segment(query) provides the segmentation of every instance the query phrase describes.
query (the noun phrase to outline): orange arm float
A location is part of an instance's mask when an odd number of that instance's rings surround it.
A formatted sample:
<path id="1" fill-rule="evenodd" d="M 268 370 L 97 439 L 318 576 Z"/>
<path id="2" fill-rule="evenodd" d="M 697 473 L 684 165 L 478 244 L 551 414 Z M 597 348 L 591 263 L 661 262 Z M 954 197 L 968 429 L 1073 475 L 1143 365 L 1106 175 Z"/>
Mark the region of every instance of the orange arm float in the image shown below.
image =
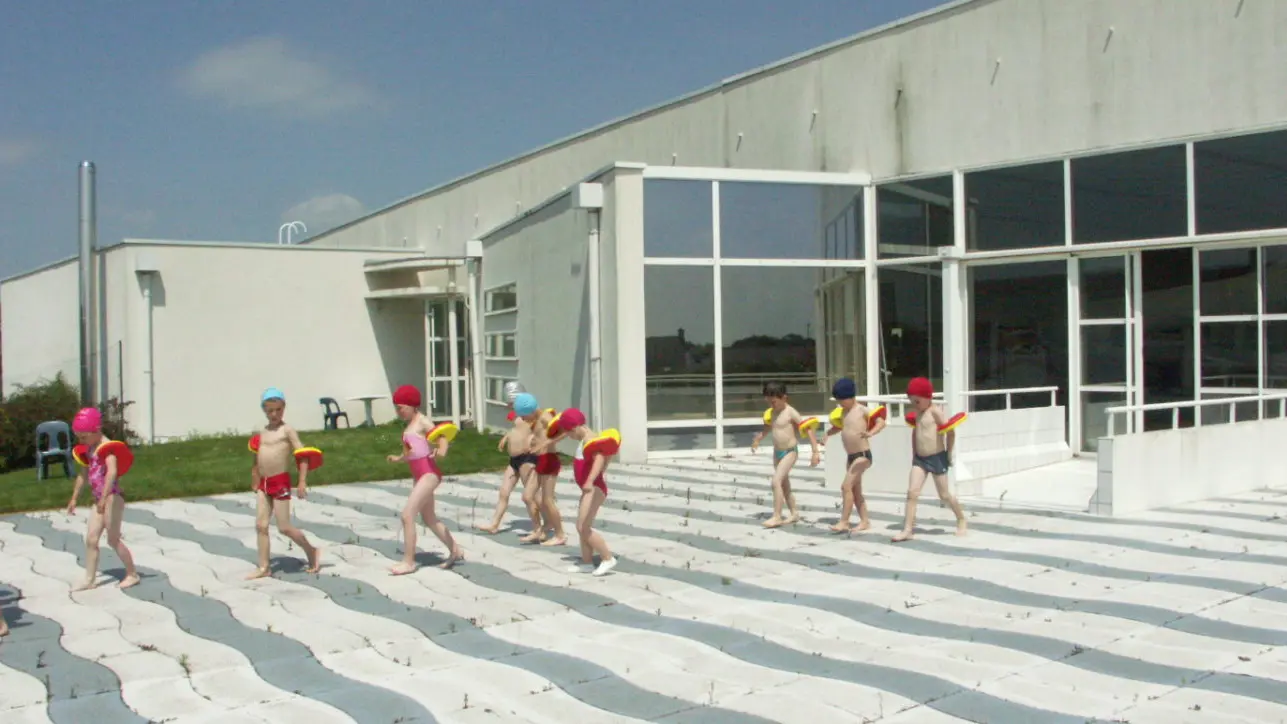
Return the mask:
<path id="1" fill-rule="evenodd" d="M 877 420 L 886 420 L 888 417 L 888 408 L 882 405 L 878 405 L 868 411 L 867 420 L 869 426 L 873 424 Z"/>
<path id="2" fill-rule="evenodd" d="M 954 430 L 962 424 L 968 419 L 968 415 L 964 412 L 960 412 L 953 416 L 945 423 L 939 426 L 938 429 L 939 434 L 945 434 Z"/>
<path id="3" fill-rule="evenodd" d="M 88 457 L 89 453 L 86 445 L 80 444 L 82 445 L 75 445 L 72 449 L 72 457 L 79 466 L 84 467 L 88 467 L 90 462 Z"/>
<path id="4" fill-rule="evenodd" d="M 829 420 L 831 425 L 836 428 L 843 428 L 844 412 L 842 407 L 837 407 L 829 414 Z"/>
<path id="5" fill-rule="evenodd" d="M 320 449 L 313 447 L 302 447 L 294 451 L 294 457 L 297 464 L 307 462 L 309 471 L 318 470 L 323 464 L 323 455 Z"/>
<path id="6" fill-rule="evenodd" d="M 257 454 L 260 447 L 260 434 L 255 434 L 249 439 L 248 446 L 249 452 Z"/>
<path id="7" fill-rule="evenodd" d="M 583 455 L 588 459 L 593 455 L 600 455 L 604 457 L 611 457 L 619 451 L 621 440 L 619 432 L 613 428 L 605 431 L 598 436 L 586 443 L 583 449 Z"/>
<path id="8" fill-rule="evenodd" d="M 917 417 L 915 410 L 908 410 L 905 414 L 904 420 L 908 426 L 915 426 Z"/>
<path id="9" fill-rule="evenodd" d="M 95 453 L 100 460 L 104 460 L 108 457 L 115 457 L 117 461 L 117 476 L 122 477 L 131 469 L 134 457 L 132 451 L 124 442 L 116 441 L 109 441 L 99 446 Z"/>
<path id="10" fill-rule="evenodd" d="M 798 424 L 797 429 L 798 433 L 802 435 L 819 427 L 820 421 L 815 417 L 809 417 L 804 419 Z"/>
<path id="11" fill-rule="evenodd" d="M 554 439 L 563 433 L 559 424 L 559 414 L 555 413 L 546 428 L 546 437 L 549 439 Z"/>
<path id="12" fill-rule="evenodd" d="M 453 441 L 460 430 L 453 422 L 444 422 L 436 425 L 429 432 L 426 436 L 429 442 L 435 442 L 440 438 L 444 438 L 449 442 Z"/>

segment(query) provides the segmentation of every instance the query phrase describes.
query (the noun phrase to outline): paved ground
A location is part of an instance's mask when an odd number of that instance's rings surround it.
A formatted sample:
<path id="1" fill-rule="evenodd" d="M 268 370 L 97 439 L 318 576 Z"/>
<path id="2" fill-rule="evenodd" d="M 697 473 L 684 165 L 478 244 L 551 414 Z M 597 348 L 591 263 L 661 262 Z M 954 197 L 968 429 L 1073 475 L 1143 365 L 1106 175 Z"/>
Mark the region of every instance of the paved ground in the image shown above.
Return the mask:
<path id="1" fill-rule="evenodd" d="M 902 505 L 887 496 L 873 501 L 876 533 L 845 541 L 827 533 L 838 497 L 813 471 L 796 481 L 807 521 L 788 530 L 764 531 L 767 461 L 742 460 L 614 469 L 604 528 L 623 561 L 613 575 L 599 579 L 568 574 L 564 551 L 519 546 L 515 534 L 461 536 L 470 562 L 451 574 L 430 568 L 400 579 L 384 574 L 398 551 L 394 522 L 406 483 L 324 487 L 297 508 L 298 523 L 326 546 L 328 566 L 320 576 L 302 574 L 281 538 L 278 578 L 245 583 L 253 555 L 252 497 L 240 495 L 129 506 L 125 531 L 145 576 L 139 587 L 68 594 L 79 572 L 85 519 L 56 513 L 0 518 L 0 599 L 13 633 L 0 644 L 0 722 L 23 722 L 514 722 L 843 722 L 1272 722 L 1287 721 L 1287 527 L 1287 498 L 1266 493 L 1127 520 L 978 509 L 970 537 L 954 538 L 946 511 L 930 504 L 920 539 L 898 547 L 887 542 Z M 439 498 L 442 513 L 465 530 L 489 513 L 497 481 L 473 476 L 448 483 Z M 574 488 L 564 482 L 563 509 L 570 513 Z M 107 569 L 120 568 L 113 554 L 104 554 Z"/>

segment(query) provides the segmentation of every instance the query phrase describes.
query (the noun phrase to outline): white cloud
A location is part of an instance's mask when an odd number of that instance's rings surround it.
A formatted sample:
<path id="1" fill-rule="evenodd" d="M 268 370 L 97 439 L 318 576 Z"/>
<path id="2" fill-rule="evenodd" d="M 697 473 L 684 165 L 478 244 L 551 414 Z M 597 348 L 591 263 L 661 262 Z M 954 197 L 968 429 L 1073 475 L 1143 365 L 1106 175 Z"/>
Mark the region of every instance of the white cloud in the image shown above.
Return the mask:
<path id="1" fill-rule="evenodd" d="M 303 221 L 306 226 L 308 235 L 316 234 L 354 220 L 366 213 L 365 205 L 357 199 L 346 194 L 336 193 L 313 197 L 288 209 L 281 217 L 282 222 Z M 293 238 L 298 239 L 302 235 L 292 234 Z"/>
<path id="2" fill-rule="evenodd" d="M 179 84 L 182 89 L 196 97 L 219 102 L 230 108 L 249 110 L 264 110 L 288 114 L 318 117 L 374 105 L 377 101 L 375 94 L 364 86 L 340 75 L 300 53 L 280 37 L 269 36 L 250 39 L 211 50 L 201 55 L 179 75 Z"/>
<path id="3" fill-rule="evenodd" d="M 42 148 L 42 143 L 32 140 L 0 138 L 0 166 L 17 165 L 34 157 Z"/>

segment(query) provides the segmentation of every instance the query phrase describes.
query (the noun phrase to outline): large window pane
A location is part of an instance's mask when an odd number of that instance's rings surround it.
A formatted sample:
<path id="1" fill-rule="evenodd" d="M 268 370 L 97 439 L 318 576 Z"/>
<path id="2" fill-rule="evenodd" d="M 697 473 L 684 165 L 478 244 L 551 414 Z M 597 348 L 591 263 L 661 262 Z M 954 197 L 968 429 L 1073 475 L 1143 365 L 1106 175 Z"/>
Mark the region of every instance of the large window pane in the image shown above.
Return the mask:
<path id="1" fill-rule="evenodd" d="M 999 250 L 1063 245 L 1065 240 L 1064 168 L 1061 161 L 970 173 L 965 175 L 968 221 L 967 246 L 973 250 Z"/>
<path id="2" fill-rule="evenodd" d="M 819 374 L 827 379 L 850 377 L 863 386 L 865 378 L 865 314 L 864 275 L 862 270 L 837 270 L 844 274 L 828 281 L 820 291 L 822 326 L 819 337 L 823 350 Z"/>
<path id="3" fill-rule="evenodd" d="M 1099 439 L 1107 435 L 1107 410 L 1113 407 L 1126 406 L 1127 396 L 1124 392 L 1087 392 L 1082 394 L 1082 411 L 1081 420 L 1083 449 L 1092 452 L 1097 451 Z M 1119 434 L 1128 431 L 1130 423 L 1128 414 L 1117 414 L 1115 421 L 1115 433 Z"/>
<path id="4" fill-rule="evenodd" d="M 1193 248 L 1177 248 L 1141 252 L 1141 302 L 1144 374 L 1142 382 L 1143 404 L 1160 404 L 1194 401 L 1196 393 L 1195 376 L 1193 360 L 1197 350 L 1195 342 L 1194 317 Z M 1171 422 L 1170 411 L 1149 411 L 1144 414 L 1145 430 L 1169 429 Z M 1192 407 L 1180 409 L 1183 426 L 1192 425 L 1194 414 Z"/>
<path id="5" fill-rule="evenodd" d="M 861 252 L 861 188 L 750 182 L 720 182 L 720 255 L 726 258 L 805 259 L 842 258 L 862 258 L 854 252 Z M 832 241 L 828 246 L 828 232 Z"/>
<path id="6" fill-rule="evenodd" d="M 1287 389 L 1287 321 L 1265 321 L 1264 326 L 1265 376 L 1265 387 L 1278 390 Z"/>
<path id="7" fill-rule="evenodd" d="M 786 384 L 793 405 L 804 414 L 817 414 L 830 409 L 826 401 L 830 393 L 830 382 L 819 378 L 817 364 L 818 307 L 815 294 L 821 278 L 821 270 L 789 267 L 725 267 L 720 270 L 722 277 L 722 320 L 724 417 L 759 417 L 765 408 L 762 392 L 764 382 L 778 381 Z"/>
<path id="8" fill-rule="evenodd" d="M 878 214 L 878 257 L 883 258 L 934 255 L 937 247 L 952 245 L 954 232 L 953 203 L 953 187 L 951 175 L 932 178 L 886 184 L 876 189 Z"/>
<path id="9" fill-rule="evenodd" d="M 1074 242 L 1079 243 L 1104 242 L 1180 236 L 1187 234 L 1186 152 L 1183 146 L 1166 147 L 1073 159 L 1071 163 L 1073 202 Z"/>
<path id="10" fill-rule="evenodd" d="M 1128 327 L 1124 324 L 1109 324 L 1105 325 L 1084 325 L 1081 330 L 1081 361 L 1083 384 L 1090 385 L 1116 385 L 1125 386 L 1127 379 L 1127 354 L 1128 346 L 1127 331 Z"/>
<path id="11" fill-rule="evenodd" d="M 1240 422 L 1251 421 L 1260 419 L 1261 411 L 1261 404 L 1255 401 L 1244 401 L 1226 404 L 1208 405 L 1201 408 L 1201 418 L 1202 424 L 1222 424 L 1232 422 Z M 1203 392 L 1202 397 L 1203 401 L 1214 400 L 1226 400 L 1243 397 L 1254 396 L 1251 392 L 1231 393 L 1209 393 Z M 1278 402 L 1273 402 L 1265 403 L 1268 418 L 1276 416 Z"/>
<path id="12" fill-rule="evenodd" d="M 1259 355 L 1259 329 L 1257 321 L 1242 322 L 1223 322 L 1205 323 L 1201 325 L 1201 387 L 1205 389 L 1225 387 L 1255 389 L 1259 387 L 1258 359 Z"/>
<path id="13" fill-rule="evenodd" d="M 936 390 L 942 389 L 942 272 L 939 263 L 881 268 L 878 273 L 883 371 L 881 375 L 882 394 L 905 394 L 907 382 L 913 377 L 926 376 L 934 383 Z"/>
<path id="14" fill-rule="evenodd" d="M 648 420 L 683 419 L 713 419 L 715 415 L 714 343 L 714 268 L 708 267 L 646 266 L 645 271 L 646 364 Z"/>
<path id="15" fill-rule="evenodd" d="M 1264 313 L 1269 314 L 1282 314 L 1287 313 L 1287 246 L 1280 245 L 1262 247 L 1263 276 L 1262 280 L 1264 300 Z"/>
<path id="16" fill-rule="evenodd" d="M 1205 316 L 1257 314 L 1257 253 L 1255 248 L 1199 252 L 1199 258 L 1201 286 L 1199 292 L 1200 313 Z"/>
<path id="17" fill-rule="evenodd" d="M 650 453 L 659 453 L 698 450 L 716 450 L 717 438 L 714 426 L 710 427 L 655 429 L 649 429 L 647 433 L 647 448 Z"/>
<path id="18" fill-rule="evenodd" d="M 709 258 L 713 256 L 713 232 L 712 183 L 708 181 L 649 179 L 644 182 L 644 252 L 647 257 Z"/>
<path id="19" fill-rule="evenodd" d="M 1083 319 L 1124 319 L 1126 315 L 1126 261 L 1124 256 L 1081 259 L 1078 264 L 1080 278 L 1079 283 L 1081 307 L 1081 315 Z"/>
<path id="20" fill-rule="evenodd" d="M 1067 264 L 1062 261 L 974 267 L 971 271 L 973 290 L 972 299 L 974 342 L 973 388 L 977 390 L 1054 386 L 1060 389 L 1056 400 L 1065 405 L 1068 385 Z M 1005 396 L 979 396 L 971 409 L 1002 409 L 1005 403 Z M 1016 407 L 1048 404 L 1049 394 L 1024 396 L 1013 401 Z"/>
<path id="21" fill-rule="evenodd" d="M 1194 149 L 1197 231 L 1202 234 L 1282 228 L 1287 227 L 1287 131 L 1272 132 L 1194 143 Z"/>

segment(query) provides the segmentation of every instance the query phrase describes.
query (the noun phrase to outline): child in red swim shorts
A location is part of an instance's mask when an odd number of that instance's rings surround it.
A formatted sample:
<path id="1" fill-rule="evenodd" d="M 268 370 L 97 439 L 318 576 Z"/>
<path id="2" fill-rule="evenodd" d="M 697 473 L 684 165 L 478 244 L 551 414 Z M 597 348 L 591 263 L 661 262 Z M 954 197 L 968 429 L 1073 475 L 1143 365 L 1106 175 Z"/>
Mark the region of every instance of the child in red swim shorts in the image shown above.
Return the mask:
<path id="1" fill-rule="evenodd" d="M 593 529 L 594 520 L 608 493 L 606 481 L 603 474 L 619 446 L 619 435 L 610 430 L 596 437 L 587 426 L 584 414 L 578 409 L 570 408 L 559 414 L 558 427 L 570 438 L 579 442 L 573 463 L 574 479 L 582 491 L 578 511 L 577 528 L 580 544 L 582 565 L 572 567 L 568 572 L 585 572 L 584 566 L 593 566 L 596 552 L 600 558 L 599 566 L 593 569 L 593 576 L 606 576 L 618 563 L 601 534 Z"/>
<path id="2" fill-rule="evenodd" d="M 541 509 L 541 518 L 545 527 L 553 529 L 553 536 L 541 542 L 543 546 L 566 545 L 566 536 L 557 504 L 555 493 L 558 476 L 561 470 L 561 460 L 556 449 L 560 433 L 557 424 L 558 415 L 554 409 L 545 409 L 533 414 L 533 433 L 532 450 L 537 456 L 535 471 L 537 477 L 538 503 Z"/>
<path id="3" fill-rule="evenodd" d="M 302 532 L 292 524 L 290 511 L 292 482 L 290 468 L 293 462 L 299 476 L 297 495 L 303 500 L 307 493 L 307 473 L 321 465 L 322 455 L 320 450 L 304 446 L 295 430 L 283 421 L 285 404 L 284 395 L 278 388 L 270 388 L 262 394 L 261 405 L 268 422 L 250 441 L 249 448 L 256 455 L 252 469 L 252 490 L 257 496 L 256 532 L 257 536 L 258 567 L 246 577 L 253 580 L 271 575 L 269 523 L 274 518 L 279 532 L 300 547 L 307 556 L 306 572 L 315 573 L 320 570 L 320 549 L 310 543 Z"/>

